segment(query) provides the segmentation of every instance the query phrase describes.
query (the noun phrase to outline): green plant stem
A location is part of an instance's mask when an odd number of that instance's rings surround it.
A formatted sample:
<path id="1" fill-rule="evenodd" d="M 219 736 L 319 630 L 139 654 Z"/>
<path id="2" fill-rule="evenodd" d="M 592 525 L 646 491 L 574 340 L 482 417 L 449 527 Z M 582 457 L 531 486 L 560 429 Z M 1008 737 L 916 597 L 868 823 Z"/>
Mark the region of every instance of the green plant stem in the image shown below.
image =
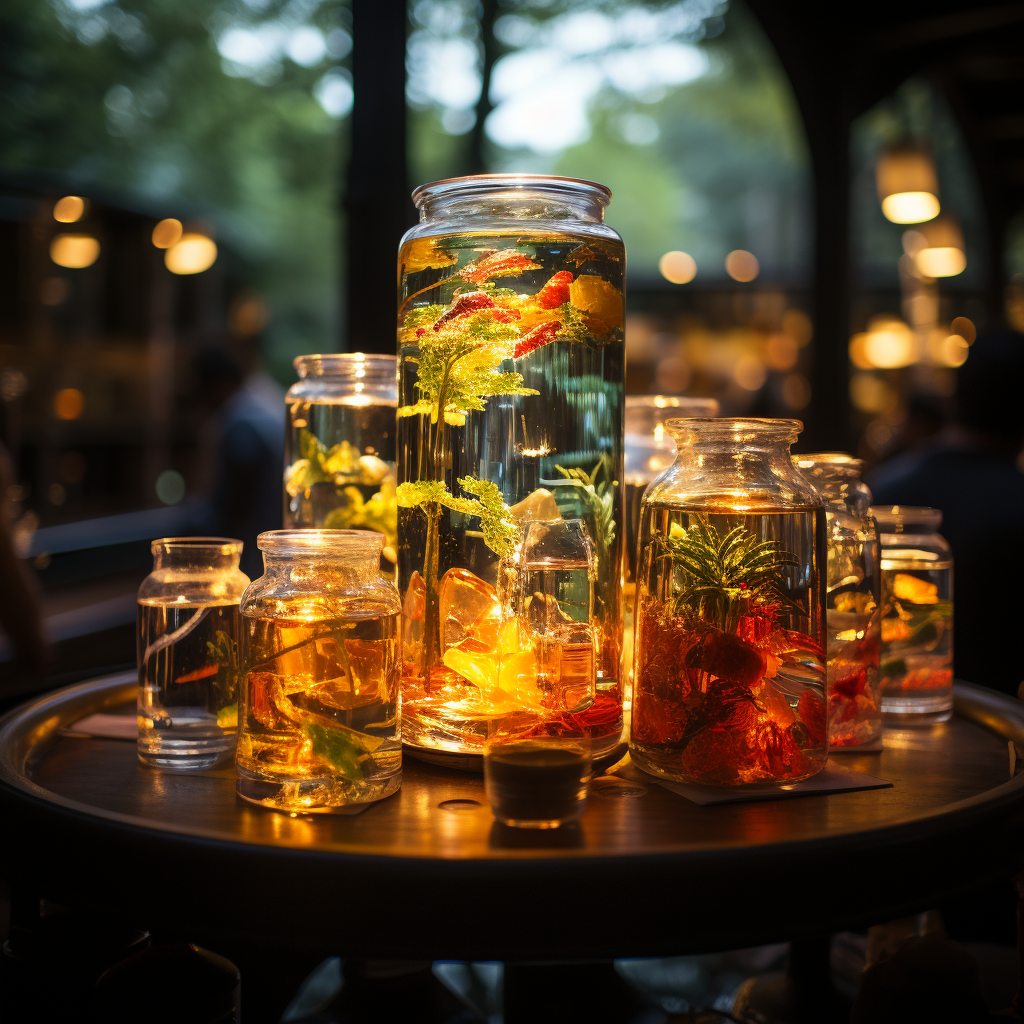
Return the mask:
<path id="1" fill-rule="evenodd" d="M 423 570 L 425 598 L 421 671 L 426 691 L 430 693 L 432 672 L 440 657 L 439 562 L 439 524 L 442 508 L 437 502 L 429 502 L 423 508 L 427 523 Z M 445 408 L 452 361 L 446 364 L 438 394 L 437 414 L 432 451 L 433 478 L 443 482 L 445 473 L 444 452 Z"/>

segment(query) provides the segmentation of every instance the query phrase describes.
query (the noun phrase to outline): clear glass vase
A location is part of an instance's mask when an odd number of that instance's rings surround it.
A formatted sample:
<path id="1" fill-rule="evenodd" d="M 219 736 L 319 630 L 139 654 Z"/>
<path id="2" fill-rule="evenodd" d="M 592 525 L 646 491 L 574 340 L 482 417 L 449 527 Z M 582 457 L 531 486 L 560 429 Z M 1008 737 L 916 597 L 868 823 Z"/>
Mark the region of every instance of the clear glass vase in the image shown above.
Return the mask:
<path id="1" fill-rule="evenodd" d="M 888 723 L 895 725 L 926 725 L 947 720 L 953 715 L 953 557 L 947 541 L 938 533 L 943 513 L 934 508 L 903 506 L 873 506 L 871 511 L 877 521 L 880 542 L 882 579 L 881 661 L 880 666 L 882 709 Z"/>
<path id="2" fill-rule="evenodd" d="M 678 445 L 676 461 L 647 490 L 642 500 L 636 606 L 637 627 L 630 743 L 631 758 L 644 770 L 678 781 L 727 786 L 761 782 L 786 783 L 809 777 L 821 769 L 827 757 L 825 634 L 826 524 L 822 499 L 792 464 L 789 451 L 803 425 L 797 420 L 721 419 L 670 419 L 666 425 Z"/>
<path id="3" fill-rule="evenodd" d="M 635 577 L 641 500 L 646 487 L 675 461 L 675 442 L 664 426 L 666 419 L 683 417 L 716 417 L 719 412 L 719 402 L 712 398 L 658 395 L 626 395 L 625 400 L 624 474 L 624 493 L 625 545 L 623 569 L 624 591 L 624 619 L 623 660 L 626 676 L 624 688 L 624 710 L 627 716 L 631 705 L 634 623 Z"/>
<path id="4" fill-rule="evenodd" d="M 386 536 L 385 558 L 394 565 L 396 536 L 395 413 L 397 405 L 397 360 L 395 356 L 358 353 L 299 356 L 293 361 L 300 378 L 286 393 L 287 421 L 284 482 L 284 524 L 285 528 L 364 529 L 378 531 Z"/>
<path id="5" fill-rule="evenodd" d="M 152 542 L 153 569 L 138 591 L 137 629 L 139 760 L 153 767 L 171 770 L 202 770 L 230 761 L 234 754 L 237 720 L 239 602 L 250 579 L 238 569 L 243 542 L 226 538 L 164 538 Z"/>
<path id="6" fill-rule="evenodd" d="M 262 533 L 257 541 L 264 554 L 265 574 L 248 587 L 241 603 L 243 680 L 241 692 L 237 762 L 237 791 L 244 799 L 279 811 L 330 812 L 346 806 L 379 800 L 397 791 L 401 783 L 399 599 L 395 586 L 378 569 L 384 536 L 364 531 L 296 530 Z"/>
<path id="7" fill-rule="evenodd" d="M 474 661 L 493 662 L 511 654 L 493 646 L 490 623 L 520 619 L 517 555 L 527 526 L 532 520 L 577 519 L 584 521 L 597 556 L 592 618 L 596 647 L 596 696 L 584 717 L 597 756 L 614 748 L 622 736 L 621 620 L 624 250 L 619 236 L 602 222 L 609 190 L 589 182 L 539 176 L 489 175 L 424 185 L 413 193 L 422 221 L 403 238 L 399 256 L 399 352 L 398 489 L 399 585 L 404 600 L 403 740 L 419 748 L 481 754 L 491 719 L 506 709 L 475 681 Z"/>
<path id="8" fill-rule="evenodd" d="M 826 507 L 828 557 L 827 605 L 827 646 L 829 742 L 832 747 L 859 746 L 877 739 L 882 729 L 881 697 L 879 692 L 880 584 L 879 550 L 876 529 L 870 512 L 871 492 L 860 478 L 863 462 L 843 453 L 817 453 L 794 456 L 794 463 L 824 499 Z"/>

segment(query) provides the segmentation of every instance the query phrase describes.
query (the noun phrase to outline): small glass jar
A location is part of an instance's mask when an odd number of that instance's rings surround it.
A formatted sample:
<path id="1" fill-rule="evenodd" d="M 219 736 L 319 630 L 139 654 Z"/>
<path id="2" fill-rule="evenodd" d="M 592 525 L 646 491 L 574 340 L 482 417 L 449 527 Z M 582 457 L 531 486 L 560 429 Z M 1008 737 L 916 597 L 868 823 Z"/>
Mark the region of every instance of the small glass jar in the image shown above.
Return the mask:
<path id="1" fill-rule="evenodd" d="M 628 714 L 631 704 L 634 627 L 635 573 L 641 500 L 647 485 L 672 464 L 675 458 L 675 444 L 664 426 L 666 419 L 682 417 L 717 417 L 720 405 L 716 399 L 658 395 L 626 395 L 625 400 L 625 427 L 624 446 L 625 546 L 623 568 L 624 596 L 624 617 L 623 660 L 626 683 L 624 690 L 624 712 Z"/>
<path id="2" fill-rule="evenodd" d="M 539 175 L 496 174 L 455 179 L 422 186 L 412 194 L 421 219 L 403 238 L 398 256 L 400 391 L 398 418 L 398 575 L 405 608 L 403 703 L 404 741 L 412 746 L 466 755 L 482 754 L 491 718 L 505 714 L 500 700 L 465 674 L 445 661 L 448 630 L 471 628 L 478 614 L 505 603 L 504 613 L 516 619 L 519 611 L 504 602 L 504 585 L 527 522 L 557 518 L 584 520 L 595 547 L 594 616 L 597 648 L 596 695 L 587 717 L 595 753 L 613 751 L 622 738 L 622 623 L 624 340 L 625 251 L 620 236 L 603 221 L 610 190 L 593 182 Z M 500 658 L 503 652 L 494 647 L 478 652 L 482 658 Z"/>
<path id="3" fill-rule="evenodd" d="M 895 725 L 931 724 L 951 718 L 953 702 L 953 558 L 947 542 L 938 532 L 943 513 L 934 508 L 903 506 L 876 506 L 871 509 L 877 523 L 880 541 L 882 580 L 881 660 L 880 665 L 882 710 L 888 722 Z"/>
<path id="4" fill-rule="evenodd" d="M 484 760 L 486 790 L 496 819 L 513 827 L 552 828 L 576 819 L 583 810 L 591 766 L 591 739 L 586 717 L 596 698 L 595 676 L 597 645 L 594 599 L 597 559 L 585 521 L 561 519 L 529 523 L 518 555 L 519 619 L 502 624 L 502 640 L 496 645 L 502 652 L 492 676 L 503 692 L 512 696 L 505 714 L 490 721 Z M 470 649 L 462 657 L 474 658 Z M 474 643 L 467 637 L 464 648 Z"/>
<path id="5" fill-rule="evenodd" d="M 172 770 L 203 770 L 230 761 L 234 753 L 237 719 L 239 601 L 250 579 L 238 569 L 243 543 L 232 538 L 163 538 L 152 542 L 153 570 L 139 588 L 137 616 L 137 656 L 139 683 L 137 706 L 139 760 L 153 767 Z"/>
<path id="6" fill-rule="evenodd" d="M 788 783 L 814 775 L 827 759 L 825 635 L 826 523 L 822 499 L 791 462 L 789 450 L 803 426 L 798 420 L 738 418 L 670 419 L 665 425 L 678 445 L 675 463 L 647 488 L 642 500 L 636 606 L 637 623 L 630 753 L 641 769 L 676 781 L 728 786 L 752 783 Z"/>
<path id="7" fill-rule="evenodd" d="M 378 531 L 387 537 L 385 557 L 394 565 L 396 530 L 395 416 L 397 404 L 397 360 L 395 356 L 353 353 L 300 356 L 293 361 L 300 378 L 287 392 L 288 425 L 286 435 L 284 486 L 284 524 L 286 528 L 362 529 Z"/>
<path id="8" fill-rule="evenodd" d="M 378 571 L 383 535 L 365 531 L 295 530 L 261 533 L 257 543 L 264 554 L 265 574 L 248 587 L 241 603 L 241 655 L 243 672 L 237 762 L 237 793 L 250 802 L 281 811 L 332 812 L 341 807 L 379 800 L 397 791 L 401 783 L 399 620 L 400 604 L 396 587 Z"/>
<path id="9" fill-rule="evenodd" d="M 844 453 L 818 453 L 794 456 L 794 463 L 821 495 L 826 506 L 828 557 L 827 606 L 827 649 L 829 744 L 833 747 L 858 746 L 876 740 L 882 729 L 881 700 L 879 690 L 880 576 L 877 532 L 870 513 L 871 492 L 859 477 L 864 463 Z"/>

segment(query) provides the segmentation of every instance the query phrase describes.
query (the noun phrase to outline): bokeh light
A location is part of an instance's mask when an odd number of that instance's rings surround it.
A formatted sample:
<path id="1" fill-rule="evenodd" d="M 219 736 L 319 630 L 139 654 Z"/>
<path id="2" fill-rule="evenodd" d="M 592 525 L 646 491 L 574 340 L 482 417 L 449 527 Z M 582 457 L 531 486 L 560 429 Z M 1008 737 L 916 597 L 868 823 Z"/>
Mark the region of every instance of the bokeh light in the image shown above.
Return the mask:
<path id="1" fill-rule="evenodd" d="M 734 379 L 738 385 L 746 390 L 755 391 L 761 388 L 767 380 L 768 369 L 761 360 L 750 354 L 741 357 L 737 362 L 734 368 L 733 375 Z"/>
<path id="2" fill-rule="evenodd" d="M 74 196 L 66 196 L 57 201 L 53 210 L 53 215 L 55 220 L 62 223 L 74 223 L 81 219 L 86 209 L 86 202 L 82 197 Z"/>
<path id="3" fill-rule="evenodd" d="M 743 250 L 734 250 L 728 254 L 725 260 L 725 268 L 730 277 L 739 282 L 744 283 L 754 280 L 759 274 L 760 266 L 756 257 L 750 252 Z"/>
<path id="4" fill-rule="evenodd" d="M 794 411 L 799 411 L 807 407 L 810 402 L 812 393 L 809 381 L 802 374 L 794 372 L 786 375 L 782 382 L 782 398 L 787 407 Z"/>
<path id="5" fill-rule="evenodd" d="M 914 257 L 917 268 L 922 275 L 932 278 L 949 277 L 956 276 L 963 272 L 966 267 L 966 255 L 961 249 L 951 246 L 931 248 L 924 248 L 918 251 Z"/>
<path id="6" fill-rule="evenodd" d="M 940 204 L 938 198 L 930 192 L 916 191 L 896 193 L 883 198 L 881 205 L 883 214 L 890 222 L 901 224 L 920 223 L 934 218 L 940 213 Z"/>
<path id="7" fill-rule="evenodd" d="M 203 272 L 211 267 L 217 258 L 217 247 L 215 242 L 207 236 L 196 232 L 186 232 L 177 242 L 167 249 L 165 256 L 165 266 L 173 273 L 180 275 L 189 275 Z"/>
<path id="8" fill-rule="evenodd" d="M 181 473 L 171 469 L 161 472 L 156 481 L 155 490 L 158 498 L 164 505 L 176 505 L 184 498 L 186 491 L 185 481 Z"/>
<path id="9" fill-rule="evenodd" d="M 153 230 L 151 238 L 154 246 L 161 249 L 167 249 L 174 245 L 182 238 L 183 230 L 182 222 L 173 218 L 166 218 L 157 223 Z"/>
<path id="10" fill-rule="evenodd" d="M 977 336 L 977 331 L 973 322 L 966 317 L 961 316 L 953 319 L 950 327 L 952 333 L 961 336 L 965 341 L 969 345 L 973 344 Z"/>
<path id="11" fill-rule="evenodd" d="M 55 236 L 50 242 L 49 251 L 51 259 L 56 265 L 71 269 L 81 269 L 89 267 L 96 262 L 100 252 L 100 243 L 95 237 L 85 234 L 62 233 Z"/>
<path id="12" fill-rule="evenodd" d="M 695 260 L 686 252 L 676 250 L 665 253 L 659 260 L 659 270 L 663 277 L 672 283 L 679 284 L 686 284 L 693 280 L 697 272 L 697 266 Z"/>
<path id="13" fill-rule="evenodd" d="M 84 395 L 78 388 L 66 388 L 58 391 L 54 396 L 53 407 L 55 415 L 61 420 L 74 420 L 80 417 L 84 409 Z"/>

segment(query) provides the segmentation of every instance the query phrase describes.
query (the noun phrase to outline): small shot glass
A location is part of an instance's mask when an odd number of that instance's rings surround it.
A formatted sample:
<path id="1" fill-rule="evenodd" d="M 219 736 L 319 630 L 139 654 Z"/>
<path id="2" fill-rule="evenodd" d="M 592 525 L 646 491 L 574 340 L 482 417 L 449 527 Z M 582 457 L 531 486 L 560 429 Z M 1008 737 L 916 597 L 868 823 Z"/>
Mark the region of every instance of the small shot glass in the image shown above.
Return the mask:
<path id="1" fill-rule="evenodd" d="M 504 719 L 493 725 L 485 748 L 484 769 L 486 793 L 496 820 L 510 827 L 550 830 L 577 820 L 583 812 L 592 771 L 590 738 L 584 735 L 537 736 L 523 734 L 512 720 Z"/>

